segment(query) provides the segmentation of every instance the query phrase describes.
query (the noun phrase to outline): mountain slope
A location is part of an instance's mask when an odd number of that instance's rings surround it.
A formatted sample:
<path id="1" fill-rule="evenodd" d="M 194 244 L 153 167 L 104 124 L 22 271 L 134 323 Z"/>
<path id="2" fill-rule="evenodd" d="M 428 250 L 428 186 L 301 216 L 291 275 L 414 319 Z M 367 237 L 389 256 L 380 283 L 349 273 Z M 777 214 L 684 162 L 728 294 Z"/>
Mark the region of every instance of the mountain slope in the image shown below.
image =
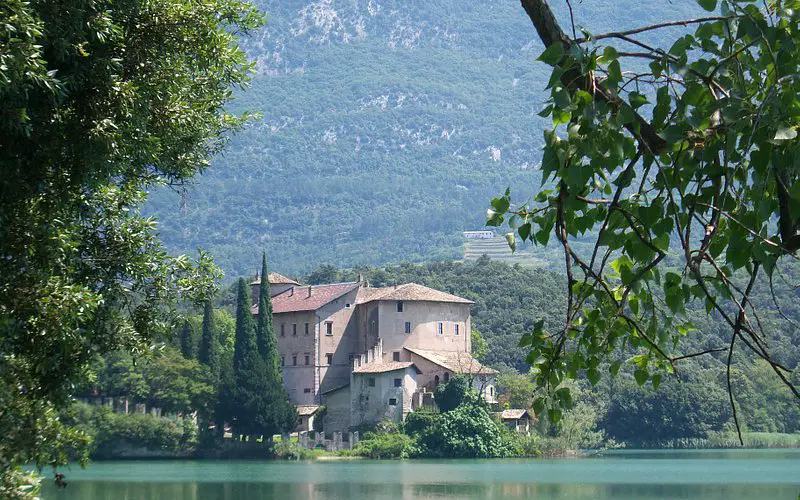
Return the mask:
<path id="1" fill-rule="evenodd" d="M 253 273 L 262 246 L 269 250 L 273 268 L 292 273 L 307 271 L 323 261 L 343 266 L 462 257 L 461 230 L 483 227 L 486 203 L 510 185 L 518 200 L 532 193 L 538 183 L 537 166 L 546 121 L 535 114 L 541 109 L 550 68 L 534 61 L 543 48 L 524 12 L 517 1 L 323 0 L 315 1 L 262 2 L 269 24 L 242 44 L 256 63 L 257 75 L 250 90 L 240 94 L 232 109 L 258 111 L 263 117 L 233 139 L 227 153 L 213 162 L 212 168 L 187 191 L 185 208 L 177 194 L 167 190 L 154 192 L 145 210 L 159 216 L 161 236 L 171 251 L 186 252 L 201 246 L 211 252 L 229 276 Z M 670 3 L 587 1 L 575 5 L 576 21 L 587 20 L 599 31 L 691 16 L 698 9 L 692 0 Z M 562 2 L 553 2 L 560 19 L 569 19 Z"/>

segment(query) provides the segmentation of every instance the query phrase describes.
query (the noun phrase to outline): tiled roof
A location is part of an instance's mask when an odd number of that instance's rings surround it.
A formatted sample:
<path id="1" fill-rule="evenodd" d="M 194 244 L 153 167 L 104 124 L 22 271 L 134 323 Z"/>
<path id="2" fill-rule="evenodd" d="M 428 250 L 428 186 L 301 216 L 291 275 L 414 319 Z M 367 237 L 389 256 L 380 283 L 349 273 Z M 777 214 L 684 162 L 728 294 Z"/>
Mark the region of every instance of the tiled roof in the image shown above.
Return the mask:
<path id="1" fill-rule="evenodd" d="M 358 303 L 364 303 L 377 300 L 382 301 L 421 301 L 444 302 L 472 304 L 472 301 L 427 287 L 414 283 L 410 283 L 390 287 L 376 288 L 362 288 L 359 294 Z"/>
<path id="2" fill-rule="evenodd" d="M 340 283 L 340 284 L 306 286 L 292 288 L 272 297 L 273 314 L 291 312 L 310 311 L 314 311 L 358 287 L 360 283 Z M 257 304 L 251 309 L 254 315 L 258 315 L 258 306 Z M 309 289 L 312 291 L 309 297 Z"/>
<path id="3" fill-rule="evenodd" d="M 434 351 L 405 347 L 406 350 L 455 373 L 462 374 L 481 375 L 498 374 L 498 371 L 483 365 L 472 357 L 469 353 L 463 352 L 450 352 Z"/>
<path id="4" fill-rule="evenodd" d="M 392 362 L 368 363 L 354 369 L 353 373 L 359 374 L 374 373 L 383 373 L 405 369 L 409 367 L 414 367 L 418 373 L 421 373 L 414 364 L 415 363 L 409 361 L 405 362 L 393 361 Z"/>
<path id="5" fill-rule="evenodd" d="M 506 409 L 499 413 L 498 414 L 502 420 L 516 420 L 521 418 L 528 413 L 526 409 Z"/>
<path id="6" fill-rule="evenodd" d="M 277 273 L 268 273 L 268 282 L 271 284 L 286 284 L 299 285 L 301 284 L 287 277 Z M 256 285 L 261 283 L 260 276 L 250 283 L 250 285 Z"/>
<path id="7" fill-rule="evenodd" d="M 312 415 L 317 412 L 320 406 L 314 405 L 296 405 L 296 409 L 299 416 L 308 416 Z"/>

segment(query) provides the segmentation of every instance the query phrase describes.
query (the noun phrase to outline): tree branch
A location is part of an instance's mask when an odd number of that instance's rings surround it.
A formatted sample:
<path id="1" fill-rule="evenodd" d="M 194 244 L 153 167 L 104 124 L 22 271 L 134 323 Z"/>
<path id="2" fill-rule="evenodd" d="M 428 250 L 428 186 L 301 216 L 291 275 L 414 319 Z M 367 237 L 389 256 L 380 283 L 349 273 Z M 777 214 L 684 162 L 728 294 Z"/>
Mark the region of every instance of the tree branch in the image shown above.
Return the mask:
<path id="1" fill-rule="evenodd" d="M 626 31 L 605 33 L 597 35 L 592 35 L 586 38 L 578 38 L 573 41 L 580 44 L 590 41 L 608 38 L 617 37 L 621 35 L 626 36 L 668 27 L 679 26 L 686 26 L 692 24 L 697 24 L 709 21 L 728 20 L 739 16 L 712 16 L 701 18 L 684 20 L 672 21 L 650 25 Z"/>

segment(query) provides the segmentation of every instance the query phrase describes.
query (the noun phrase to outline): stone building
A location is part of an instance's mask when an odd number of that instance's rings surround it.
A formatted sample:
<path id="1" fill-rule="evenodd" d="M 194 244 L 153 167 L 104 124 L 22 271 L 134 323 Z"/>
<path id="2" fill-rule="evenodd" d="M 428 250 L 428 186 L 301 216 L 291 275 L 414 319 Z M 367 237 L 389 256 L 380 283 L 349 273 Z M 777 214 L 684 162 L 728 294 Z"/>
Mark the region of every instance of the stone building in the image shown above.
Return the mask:
<path id="1" fill-rule="evenodd" d="M 412 283 L 380 288 L 370 287 L 363 281 L 322 285 L 304 286 L 276 273 L 270 273 L 269 279 L 273 310 L 273 322 L 283 366 L 284 380 L 290 399 L 307 412 L 323 404 L 328 408 L 323 422 L 326 432 L 348 430 L 353 427 L 374 425 L 382 420 L 402 421 L 410 411 L 432 402 L 432 393 L 438 384 L 446 382 L 455 374 L 465 375 L 488 401 L 495 402 L 495 371 L 482 365 L 470 355 L 471 301 L 457 296 Z M 254 303 L 261 280 L 257 278 L 252 284 Z M 258 304 L 253 304 L 253 314 L 258 315 Z"/>

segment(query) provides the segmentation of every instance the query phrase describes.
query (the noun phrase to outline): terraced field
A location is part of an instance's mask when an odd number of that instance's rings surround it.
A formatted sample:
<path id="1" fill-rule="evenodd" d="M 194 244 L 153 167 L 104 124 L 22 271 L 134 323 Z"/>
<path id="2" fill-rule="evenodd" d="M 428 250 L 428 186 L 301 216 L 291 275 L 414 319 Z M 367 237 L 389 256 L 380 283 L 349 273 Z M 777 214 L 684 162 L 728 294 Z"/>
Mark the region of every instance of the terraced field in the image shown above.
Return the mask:
<path id="1" fill-rule="evenodd" d="M 464 261 L 476 260 L 483 255 L 486 255 L 493 260 L 498 260 L 510 263 L 517 263 L 529 267 L 545 267 L 548 263 L 544 260 L 533 255 L 531 248 L 518 249 L 514 254 L 510 249 L 505 238 L 500 236 L 489 239 L 464 239 Z"/>

